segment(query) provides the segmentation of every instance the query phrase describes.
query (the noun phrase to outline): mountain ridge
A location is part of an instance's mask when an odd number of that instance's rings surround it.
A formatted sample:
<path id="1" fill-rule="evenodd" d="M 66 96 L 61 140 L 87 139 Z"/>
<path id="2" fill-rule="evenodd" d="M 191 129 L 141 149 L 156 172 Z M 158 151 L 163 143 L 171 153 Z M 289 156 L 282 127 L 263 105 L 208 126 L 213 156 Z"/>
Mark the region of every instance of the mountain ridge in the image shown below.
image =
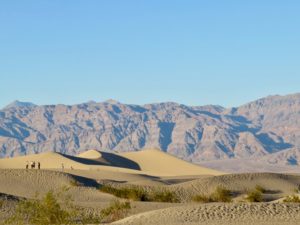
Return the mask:
<path id="1" fill-rule="evenodd" d="M 92 101 L 74 105 L 36 105 L 32 103 L 23 104 L 19 101 L 0 110 L 0 157 L 7 157 L 47 151 L 55 151 L 75 155 L 88 149 L 125 152 L 130 151 L 136 151 L 146 148 L 157 148 L 188 161 L 196 163 L 213 160 L 224 159 L 258 159 L 262 158 L 270 163 L 279 164 L 297 165 L 300 158 L 300 127 L 300 93 L 284 96 L 273 95 L 244 104 L 239 107 L 227 108 L 218 105 L 190 106 L 173 102 L 167 102 L 139 105 L 121 103 L 115 100 L 109 100 L 99 103 Z M 284 151 L 290 151 L 291 153 L 279 154 Z"/>

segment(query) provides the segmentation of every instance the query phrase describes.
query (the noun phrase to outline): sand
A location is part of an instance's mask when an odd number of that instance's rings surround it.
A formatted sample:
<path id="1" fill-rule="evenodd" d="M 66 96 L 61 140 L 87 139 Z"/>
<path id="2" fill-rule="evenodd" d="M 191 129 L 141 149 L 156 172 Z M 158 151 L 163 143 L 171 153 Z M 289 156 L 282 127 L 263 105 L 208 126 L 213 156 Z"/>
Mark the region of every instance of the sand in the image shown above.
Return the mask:
<path id="1" fill-rule="evenodd" d="M 80 154 L 76 157 L 55 153 L 45 153 L 5 159 L 0 159 L 0 196 L 11 196 L 9 201 L 0 207 L 0 221 L 11 214 L 18 198 L 36 198 L 51 190 L 58 191 L 62 190 L 74 200 L 74 204 L 90 211 L 97 212 L 106 207 L 118 197 L 97 190 L 103 184 L 109 184 L 119 187 L 129 187 L 136 186 L 148 191 L 168 190 L 176 194 L 182 203 L 139 202 L 131 201 L 132 208 L 127 218 L 116 222 L 113 224 L 205 224 L 209 225 L 218 224 L 232 225 L 243 224 L 267 225 L 292 224 L 300 224 L 300 204 L 290 204 L 282 203 L 282 199 L 289 195 L 293 195 L 300 185 L 300 175 L 294 174 L 259 173 L 229 174 L 194 165 L 176 158 L 165 153 L 151 149 L 137 152 L 115 154 L 91 150 Z M 193 196 L 200 194 L 209 195 L 219 186 L 229 189 L 233 194 L 233 203 L 212 203 L 206 204 L 196 203 L 192 201 Z M 245 197 L 248 191 L 254 189 L 257 184 L 268 190 L 263 195 L 265 203 L 245 203 Z M 41 162 L 41 170 L 35 169 L 24 169 L 27 161 Z"/>
<path id="2" fill-rule="evenodd" d="M 161 151 L 153 149 L 149 149 L 143 151 L 123 153 L 120 155 L 135 162 L 140 166 L 141 170 L 147 172 L 145 173 L 160 176 L 167 176 L 198 175 L 202 175 L 206 174 L 213 175 L 220 175 L 225 173 L 223 172 L 198 166 L 179 159 L 171 155 L 165 153 Z"/>
<path id="3" fill-rule="evenodd" d="M 209 225 L 225 224 L 236 225 L 277 225 L 286 224 L 293 225 L 300 224 L 300 205 L 288 204 L 257 204 L 211 204 L 193 205 L 174 207 L 143 213 L 129 217 L 114 223 L 116 225 L 138 225 L 142 224 L 153 225 L 161 224 L 168 225 L 178 225 L 183 224 L 194 225 L 198 224 Z"/>
<path id="4" fill-rule="evenodd" d="M 222 172 L 195 165 L 185 161 L 176 158 L 170 155 L 157 150 L 150 149 L 142 151 L 130 153 L 116 154 L 104 152 L 99 152 L 94 150 L 90 150 L 84 153 L 78 155 L 78 157 L 65 155 L 58 153 L 50 152 L 12 158 L 0 159 L 0 168 L 22 169 L 25 168 L 26 164 L 32 162 L 30 161 L 40 162 L 43 169 L 62 169 L 97 170 L 101 170 L 133 174 L 141 174 L 153 176 L 177 176 L 200 175 L 217 175 L 224 174 Z"/>

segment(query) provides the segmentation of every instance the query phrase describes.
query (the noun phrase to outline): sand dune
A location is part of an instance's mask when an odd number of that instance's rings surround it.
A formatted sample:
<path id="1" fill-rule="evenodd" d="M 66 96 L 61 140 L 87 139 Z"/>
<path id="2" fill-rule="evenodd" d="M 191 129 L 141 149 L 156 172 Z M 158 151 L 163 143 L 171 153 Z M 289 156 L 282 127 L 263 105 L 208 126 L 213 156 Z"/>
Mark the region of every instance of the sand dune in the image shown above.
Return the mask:
<path id="1" fill-rule="evenodd" d="M 96 185 L 96 182 L 83 177 L 75 176 L 60 172 L 56 171 L 42 170 L 37 170 L 1 169 L 0 172 L 0 193 L 10 194 L 10 195 L 28 198 L 34 198 L 37 194 L 42 195 L 47 192 L 51 190 L 58 192 L 65 190 L 67 194 L 71 196 L 78 205 L 96 205 L 100 206 L 116 198 L 114 196 L 99 192 L 99 191 L 92 187 Z"/>
<path id="2" fill-rule="evenodd" d="M 143 213 L 129 217 L 114 223 L 116 225 L 138 225 L 142 224 L 153 225 L 161 224 L 168 225 L 179 225 L 183 224 L 194 225 L 215 225 L 219 224 L 242 225 L 293 225 L 300 224 L 300 205 L 268 204 L 202 204 L 196 205 L 173 207 Z"/>
<path id="3" fill-rule="evenodd" d="M 0 159 L 0 168 L 20 169 L 25 168 L 26 164 L 33 161 L 41 163 L 41 168 L 46 169 L 60 169 L 93 170 L 116 171 L 114 172 L 137 174 L 145 174 L 153 176 L 161 176 L 206 175 L 218 175 L 222 174 L 221 172 L 194 165 L 157 150 L 146 150 L 139 152 L 116 154 L 104 152 L 99 152 L 95 150 L 90 150 L 80 154 L 76 157 L 52 152 L 10 158 Z"/>
<path id="4" fill-rule="evenodd" d="M 183 201 L 189 201 L 192 197 L 196 195 L 201 194 L 207 195 L 212 193 L 217 187 L 222 187 L 232 191 L 232 192 L 237 194 L 234 199 L 236 201 L 240 201 L 246 196 L 247 192 L 254 189 L 258 185 L 264 188 L 267 192 L 264 196 L 265 201 L 273 201 L 282 197 L 290 195 L 295 194 L 295 190 L 299 189 L 300 180 L 300 176 L 298 175 L 277 174 L 269 173 L 249 173 L 247 174 L 229 174 L 220 176 L 210 177 L 205 177 L 182 183 L 173 185 L 172 184 L 169 188 L 174 191 L 179 193 Z"/>
<path id="5" fill-rule="evenodd" d="M 90 159 L 97 159 L 102 158 L 102 155 L 100 151 L 94 150 L 89 150 L 87 151 L 86 151 L 77 155 L 77 157 L 85 158 Z"/>
<path id="6" fill-rule="evenodd" d="M 154 224 L 174 225 L 185 224 L 191 225 L 198 224 L 213 225 L 217 224 L 234 225 L 242 224 L 249 225 L 285 225 L 300 224 L 300 205 L 279 203 L 286 196 L 295 194 L 295 190 L 299 190 L 300 180 L 300 175 L 264 173 L 227 174 L 195 165 L 179 159 L 160 151 L 150 149 L 137 152 L 115 154 L 93 150 L 82 153 L 77 156 L 70 156 L 52 152 L 4 159 L 0 159 L 0 193 L 27 198 L 34 198 L 37 192 L 42 194 L 50 190 L 58 191 L 63 190 L 72 197 L 76 205 L 93 212 L 98 212 L 118 197 L 98 191 L 98 187 L 105 183 L 118 187 L 126 187 L 137 186 L 147 192 L 166 190 L 170 191 L 179 198 L 180 203 L 140 202 L 132 201 L 132 207 L 127 218 L 113 224 Z M 209 195 L 219 186 L 230 189 L 234 203 L 226 203 L 196 204 L 191 200 L 197 194 Z M 254 189 L 257 184 L 267 190 L 263 195 L 263 200 L 270 203 L 255 204 L 245 203 L 245 196 L 248 191 Z M 35 169 L 24 169 L 27 162 L 41 162 L 41 170 Z M 12 205 L 0 212 L 0 220 L 10 213 Z"/>
<path id="7" fill-rule="evenodd" d="M 170 176 L 175 175 L 173 176 L 190 175 L 202 175 L 206 174 L 213 175 L 218 175 L 225 174 L 219 171 L 198 166 L 182 160 L 158 150 L 152 149 L 148 149 L 143 151 L 133 152 L 122 153 L 118 155 L 120 155 L 135 162 L 140 166 L 142 171 L 144 171 L 149 174 L 161 176 Z"/>

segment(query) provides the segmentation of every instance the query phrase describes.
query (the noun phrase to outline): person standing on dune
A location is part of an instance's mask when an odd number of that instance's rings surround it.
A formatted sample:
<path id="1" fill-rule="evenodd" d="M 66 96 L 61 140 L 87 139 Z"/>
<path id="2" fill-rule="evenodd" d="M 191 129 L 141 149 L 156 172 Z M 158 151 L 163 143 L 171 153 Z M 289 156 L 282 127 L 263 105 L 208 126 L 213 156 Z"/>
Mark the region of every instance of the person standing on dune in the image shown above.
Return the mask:
<path id="1" fill-rule="evenodd" d="M 38 169 L 40 169 L 40 165 L 41 166 L 39 161 L 38 164 Z"/>

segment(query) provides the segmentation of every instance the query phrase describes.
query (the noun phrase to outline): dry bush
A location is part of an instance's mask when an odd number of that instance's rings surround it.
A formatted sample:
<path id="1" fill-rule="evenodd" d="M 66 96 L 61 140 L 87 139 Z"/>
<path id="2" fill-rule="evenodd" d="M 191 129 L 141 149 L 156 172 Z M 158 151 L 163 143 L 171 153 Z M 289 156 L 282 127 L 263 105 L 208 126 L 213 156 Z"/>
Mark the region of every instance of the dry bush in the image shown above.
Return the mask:
<path id="1" fill-rule="evenodd" d="M 83 209 L 76 207 L 75 206 L 69 196 L 63 196 L 62 192 L 58 193 L 54 193 L 53 191 L 49 191 L 48 193 L 39 200 L 37 199 L 29 199 L 21 200 L 17 205 L 14 215 L 5 221 L 5 224 L 22 225 L 58 225 L 65 224 L 63 225 L 76 224 L 98 224 L 104 222 L 110 221 L 111 222 L 125 217 L 128 211 L 131 207 L 129 202 L 112 202 L 109 207 L 102 210 L 98 216 L 92 215 L 86 215 Z"/>
<path id="2" fill-rule="evenodd" d="M 118 188 L 113 187 L 109 185 L 103 185 L 100 187 L 100 191 L 107 193 L 112 194 L 117 197 L 134 200 L 135 201 L 149 201 L 147 194 L 145 191 L 139 188 L 132 187 L 130 188 L 126 187 Z"/>
<path id="3" fill-rule="evenodd" d="M 197 195 L 193 197 L 192 200 L 196 202 L 205 203 L 213 202 L 212 201 L 212 200 L 210 196 L 202 195 Z"/>
<path id="4" fill-rule="evenodd" d="M 205 203 L 214 202 L 231 202 L 232 200 L 231 191 L 225 188 L 221 187 L 217 187 L 215 191 L 210 195 L 206 196 L 207 195 L 197 195 L 192 198 L 193 200 L 193 201 Z"/>
<path id="5" fill-rule="evenodd" d="M 299 196 L 295 195 L 290 196 L 286 197 L 283 201 L 285 203 L 300 203 L 300 199 Z"/>
<path id="6" fill-rule="evenodd" d="M 126 201 L 127 202 L 121 202 L 117 200 L 117 201 L 112 202 L 109 207 L 106 208 L 101 211 L 101 222 L 104 222 L 109 223 L 122 219 L 128 215 L 128 212 L 131 208 L 130 202 Z"/>
<path id="7" fill-rule="evenodd" d="M 141 201 L 162 202 L 173 202 L 171 203 L 179 202 L 179 200 L 175 193 L 165 190 L 159 191 L 161 190 L 152 190 L 151 192 L 147 192 L 141 188 L 135 187 L 126 187 L 116 188 L 109 185 L 103 185 L 100 189 L 100 191 L 107 193 L 112 194 L 117 197 L 134 200 L 135 201 Z"/>
<path id="8" fill-rule="evenodd" d="M 260 191 L 255 189 L 255 190 L 248 192 L 246 199 L 247 201 L 252 202 L 262 202 L 263 200 L 262 192 Z"/>
<path id="9" fill-rule="evenodd" d="M 255 188 L 255 190 L 262 193 L 266 193 L 268 191 L 266 189 L 259 185 L 256 185 Z"/>
<path id="10" fill-rule="evenodd" d="M 44 224 L 42 225 L 59 224 L 71 224 L 75 211 L 72 209 L 67 210 L 63 209 L 58 201 L 58 196 L 51 191 L 50 191 L 40 200 L 21 200 L 18 204 L 14 215 L 5 222 L 8 224 L 24 224 L 37 225 Z"/>
<path id="11" fill-rule="evenodd" d="M 152 191 L 152 192 L 149 197 L 150 201 L 159 202 L 168 202 L 175 203 L 179 202 L 179 200 L 175 193 L 165 190 L 163 191 Z"/>

